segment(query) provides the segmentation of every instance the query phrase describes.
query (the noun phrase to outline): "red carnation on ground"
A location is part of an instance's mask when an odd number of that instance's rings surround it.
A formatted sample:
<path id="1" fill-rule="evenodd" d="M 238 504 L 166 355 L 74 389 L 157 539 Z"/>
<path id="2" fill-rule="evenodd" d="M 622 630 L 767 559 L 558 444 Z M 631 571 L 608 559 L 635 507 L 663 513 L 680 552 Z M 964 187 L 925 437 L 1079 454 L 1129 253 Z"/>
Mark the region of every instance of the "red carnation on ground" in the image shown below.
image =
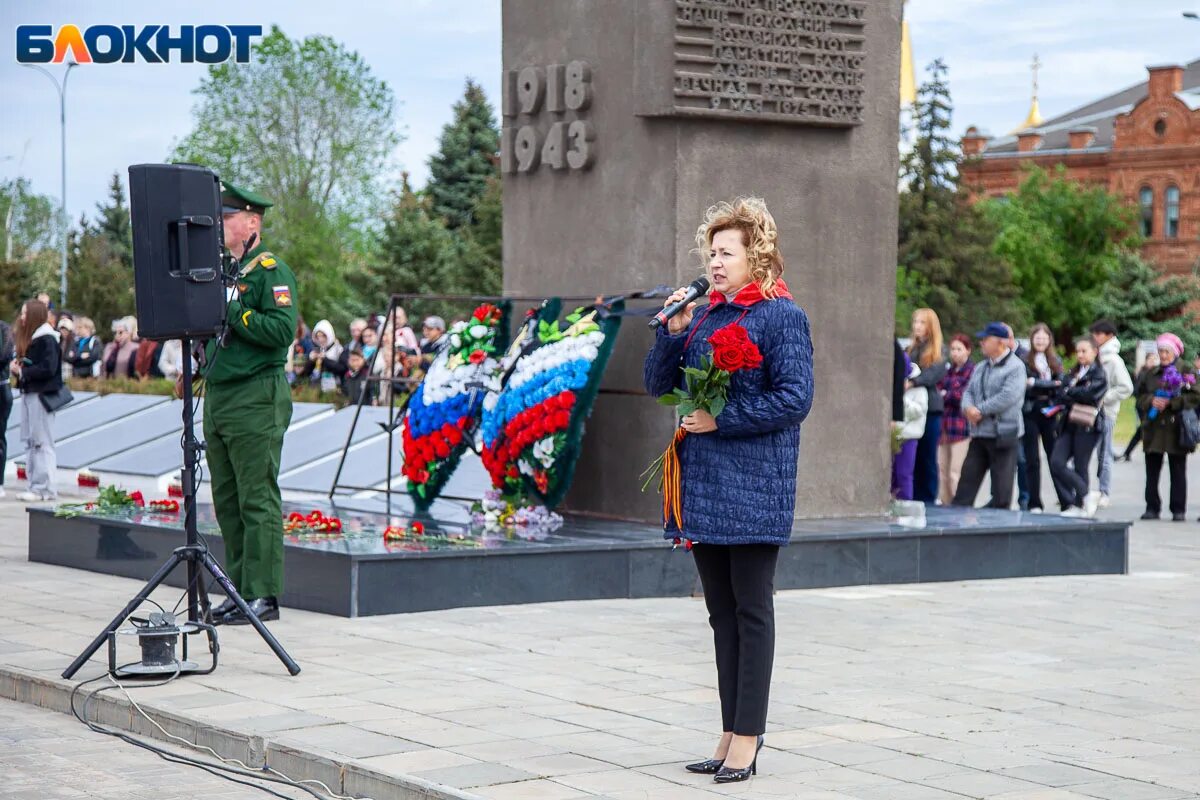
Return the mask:
<path id="1" fill-rule="evenodd" d="M 468 359 L 471 364 L 476 365 L 482 364 L 486 359 L 486 353 L 480 349 L 476 349 L 470 353 Z"/>

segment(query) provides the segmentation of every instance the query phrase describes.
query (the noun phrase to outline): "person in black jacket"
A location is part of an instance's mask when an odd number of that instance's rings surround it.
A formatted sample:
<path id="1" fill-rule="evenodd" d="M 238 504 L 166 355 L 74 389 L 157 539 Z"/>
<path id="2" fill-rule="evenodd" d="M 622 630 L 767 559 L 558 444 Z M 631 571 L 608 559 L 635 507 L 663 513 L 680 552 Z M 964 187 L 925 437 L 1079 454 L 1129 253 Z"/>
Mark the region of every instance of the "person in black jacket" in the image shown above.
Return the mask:
<path id="1" fill-rule="evenodd" d="M 1030 332 L 1030 349 L 1024 358 L 1027 376 L 1027 388 L 1023 407 L 1024 427 L 1022 446 L 1024 451 L 1028 499 L 1026 508 L 1031 511 L 1044 509 L 1041 497 L 1041 460 L 1038 447 L 1040 441 L 1048 463 L 1052 457 L 1058 435 L 1058 420 L 1044 415 L 1043 410 L 1054 405 L 1063 381 L 1063 365 L 1056 352 L 1052 333 L 1047 325 L 1038 322 Z M 1060 510 L 1066 510 L 1068 505 L 1059 491 Z"/>
<path id="2" fill-rule="evenodd" d="M 0 320 L 0 499 L 6 495 L 3 485 L 7 459 L 7 427 L 13 404 L 13 397 L 10 382 L 10 367 L 15 354 L 14 338 L 12 329 L 7 322 Z"/>
<path id="3" fill-rule="evenodd" d="M 48 323 L 48 307 L 40 301 L 30 300 L 22 308 L 16 340 L 16 355 L 18 359 L 13 365 L 19 376 L 18 385 L 22 392 L 23 414 L 20 433 L 27 444 L 26 454 L 29 489 L 18 498 L 25 502 L 52 500 L 57 497 L 56 479 L 57 467 L 52 430 L 54 412 L 48 411 L 42 401 L 41 395 L 59 390 L 63 385 L 61 356 L 58 332 Z"/>
<path id="4" fill-rule="evenodd" d="M 95 332 L 94 322 L 87 316 L 76 317 L 72 346 L 65 350 L 64 359 L 70 365 L 73 376 L 87 378 L 96 377 L 99 373 L 99 366 L 103 359 L 103 344 Z"/>
<path id="5" fill-rule="evenodd" d="M 947 373 L 949 356 L 944 344 L 939 318 L 932 308 L 920 308 L 914 311 L 912 319 L 912 340 L 908 351 L 911 361 L 919 366 L 920 374 L 910 381 L 906 381 L 905 387 L 918 386 L 927 389 L 928 407 L 925 430 L 917 445 L 913 487 L 913 499 L 928 504 L 936 504 L 940 485 L 937 456 L 943 410 L 943 400 L 937 385 Z"/>
<path id="6" fill-rule="evenodd" d="M 1099 502 L 1099 492 L 1088 492 L 1088 466 L 1093 452 L 1102 437 L 1102 426 L 1098 424 L 1103 413 L 1102 401 L 1108 385 L 1103 368 L 1097 359 L 1098 351 L 1091 338 L 1081 338 L 1076 343 L 1077 365 L 1065 378 L 1057 398 L 1063 407 L 1059 413 L 1061 420 L 1061 430 L 1051 458 L 1051 473 L 1058 491 L 1068 505 L 1062 515 L 1074 517 L 1094 516 Z M 1096 414 L 1095 420 L 1089 425 L 1073 422 L 1069 418 L 1071 410 L 1078 406 L 1090 407 Z M 1067 463 L 1073 461 L 1073 468 Z"/>

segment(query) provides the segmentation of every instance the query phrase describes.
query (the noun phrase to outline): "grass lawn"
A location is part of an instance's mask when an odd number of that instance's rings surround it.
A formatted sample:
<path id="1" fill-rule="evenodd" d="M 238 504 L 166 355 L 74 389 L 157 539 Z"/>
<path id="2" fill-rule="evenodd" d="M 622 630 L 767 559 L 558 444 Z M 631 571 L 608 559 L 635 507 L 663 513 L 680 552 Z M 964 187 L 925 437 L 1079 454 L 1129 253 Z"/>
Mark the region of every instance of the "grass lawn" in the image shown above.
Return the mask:
<path id="1" fill-rule="evenodd" d="M 1118 452 L 1122 451 L 1136 430 L 1138 423 L 1134 398 L 1128 398 L 1122 402 L 1114 434 L 1114 447 Z"/>

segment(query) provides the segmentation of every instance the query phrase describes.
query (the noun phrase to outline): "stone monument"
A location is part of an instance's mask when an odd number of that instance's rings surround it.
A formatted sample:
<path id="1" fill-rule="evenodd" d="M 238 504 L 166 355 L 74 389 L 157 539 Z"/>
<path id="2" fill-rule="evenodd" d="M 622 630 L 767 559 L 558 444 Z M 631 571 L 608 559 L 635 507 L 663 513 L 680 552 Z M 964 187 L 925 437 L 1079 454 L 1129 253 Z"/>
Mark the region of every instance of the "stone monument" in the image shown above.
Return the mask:
<path id="1" fill-rule="evenodd" d="M 589 295 L 686 284 L 702 273 L 693 237 L 706 207 L 739 195 L 762 195 L 777 220 L 789 287 L 811 319 L 816 358 L 816 400 L 802 433 L 796 513 L 799 518 L 879 514 L 887 503 L 890 462 L 889 433 L 897 214 L 896 194 L 901 0 L 503 0 L 503 125 L 504 289 L 514 295 Z M 641 366 L 652 337 L 639 317 L 626 319 L 591 421 L 566 510 L 643 520 L 659 518 L 660 498 L 640 491 L 639 473 L 668 443 L 675 423 L 672 411 L 649 400 L 642 387 Z"/>

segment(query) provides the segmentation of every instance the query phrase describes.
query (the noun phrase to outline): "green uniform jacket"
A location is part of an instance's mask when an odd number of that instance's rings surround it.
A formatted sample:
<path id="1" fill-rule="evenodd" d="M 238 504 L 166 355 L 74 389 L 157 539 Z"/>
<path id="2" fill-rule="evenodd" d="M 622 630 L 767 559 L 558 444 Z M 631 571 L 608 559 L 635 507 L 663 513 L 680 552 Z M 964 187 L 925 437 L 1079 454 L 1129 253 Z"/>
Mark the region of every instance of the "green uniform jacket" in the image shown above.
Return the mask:
<path id="1" fill-rule="evenodd" d="M 208 344 L 206 379 L 210 384 L 222 384 L 244 379 L 268 370 L 283 369 L 296 333 L 297 320 L 295 276 L 289 266 L 262 247 L 258 246 L 245 255 L 238 286 L 240 294 L 228 305 L 227 322 L 230 329 L 223 346 L 214 340 Z"/>
<path id="2" fill-rule="evenodd" d="M 1143 373 L 1136 388 L 1136 404 L 1138 415 L 1142 421 L 1144 448 L 1146 453 L 1163 453 L 1171 455 L 1182 455 L 1193 451 L 1181 446 L 1179 440 L 1180 414 L 1193 413 L 1200 403 L 1200 394 L 1195 387 L 1185 386 L 1181 392 L 1169 400 L 1168 406 L 1151 421 L 1148 417 L 1164 368 L 1160 366 Z M 1174 365 L 1181 374 L 1193 374 L 1193 366 L 1182 359 L 1175 359 Z"/>

